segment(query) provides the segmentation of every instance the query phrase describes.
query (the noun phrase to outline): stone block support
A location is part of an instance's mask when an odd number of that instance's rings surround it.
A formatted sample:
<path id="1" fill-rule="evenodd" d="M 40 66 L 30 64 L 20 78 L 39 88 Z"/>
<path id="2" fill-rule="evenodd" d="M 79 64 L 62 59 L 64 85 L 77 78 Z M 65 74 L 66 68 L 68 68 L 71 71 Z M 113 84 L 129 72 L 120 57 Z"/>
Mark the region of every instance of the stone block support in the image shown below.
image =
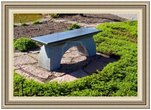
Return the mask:
<path id="1" fill-rule="evenodd" d="M 84 54 L 86 56 L 92 56 L 96 54 L 96 46 L 94 41 L 92 37 L 89 37 L 85 38 L 77 40 L 70 40 L 63 43 L 58 44 L 54 45 L 43 45 L 41 48 L 39 56 L 39 65 L 44 68 L 50 71 L 52 70 L 56 70 L 56 69 L 60 68 L 60 64 L 62 57 L 66 51 L 70 48 L 74 46 L 78 46 L 77 47 L 80 53 Z"/>

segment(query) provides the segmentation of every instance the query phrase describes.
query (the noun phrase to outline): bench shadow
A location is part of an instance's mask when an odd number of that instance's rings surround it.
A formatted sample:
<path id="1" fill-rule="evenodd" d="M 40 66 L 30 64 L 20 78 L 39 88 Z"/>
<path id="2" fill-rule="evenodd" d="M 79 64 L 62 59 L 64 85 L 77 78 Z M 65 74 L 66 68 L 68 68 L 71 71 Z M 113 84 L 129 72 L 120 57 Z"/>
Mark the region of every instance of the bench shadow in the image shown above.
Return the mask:
<path id="1" fill-rule="evenodd" d="M 93 73 L 95 73 L 99 70 L 100 71 L 108 64 L 116 61 L 120 59 L 120 57 L 119 56 L 111 55 L 113 56 L 108 56 L 101 54 L 98 55 L 97 53 L 97 55 L 85 58 L 87 59 L 79 62 L 78 62 L 70 64 L 61 64 L 61 67 L 57 70 L 55 70 L 55 72 L 59 72 L 63 73 L 62 72 L 66 74 L 70 75 L 74 77 L 79 78 L 90 75 Z"/>

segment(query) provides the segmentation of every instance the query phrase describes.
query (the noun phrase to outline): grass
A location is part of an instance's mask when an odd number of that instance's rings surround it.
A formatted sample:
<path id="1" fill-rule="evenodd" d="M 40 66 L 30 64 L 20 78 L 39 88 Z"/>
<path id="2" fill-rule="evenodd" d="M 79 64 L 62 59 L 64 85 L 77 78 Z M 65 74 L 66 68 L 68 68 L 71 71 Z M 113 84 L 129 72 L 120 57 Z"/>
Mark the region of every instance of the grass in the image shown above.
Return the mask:
<path id="1" fill-rule="evenodd" d="M 23 23 L 36 21 L 42 18 L 43 17 L 42 14 L 14 14 L 14 23 Z"/>
<path id="2" fill-rule="evenodd" d="M 127 21 L 127 22 L 109 23 L 100 24 L 97 28 L 103 31 L 94 36 L 94 39 L 96 43 L 97 49 L 98 52 L 110 55 L 111 56 L 113 55 L 121 57 L 118 61 L 111 63 L 110 63 L 105 67 L 104 67 L 102 71 L 99 71 L 89 76 L 87 76 L 71 82 L 62 83 L 60 84 L 56 82 L 49 82 L 42 84 L 37 82 L 33 80 L 26 79 L 15 72 L 14 77 L 14 96 L 137 96 L 137 43 L 136 45 L 137 39 L 137 22 L 135 21 Z"/>

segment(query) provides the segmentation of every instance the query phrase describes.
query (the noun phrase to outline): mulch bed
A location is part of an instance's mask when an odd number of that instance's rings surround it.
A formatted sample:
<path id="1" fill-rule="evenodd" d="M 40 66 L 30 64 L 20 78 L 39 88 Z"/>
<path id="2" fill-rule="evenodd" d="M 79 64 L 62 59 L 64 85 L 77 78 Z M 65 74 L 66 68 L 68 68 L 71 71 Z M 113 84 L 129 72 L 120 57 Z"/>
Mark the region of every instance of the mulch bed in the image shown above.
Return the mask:
<path id="1" fill-rule="evenodd" d="M 33 25 L 31 24 L 27 26 L 15 26 L 14 29 L 14 38 L 27 37 L 29 38 L 42 35 L 49 34 L 57 32 L 65 31 L 69 25 L 72 25 L 68 23 L 59 22 L 61 23 L 57 22 L 51 21 L 45 21 L 43 22 L 41 23 L 43 24 L 35 24 Z"/>

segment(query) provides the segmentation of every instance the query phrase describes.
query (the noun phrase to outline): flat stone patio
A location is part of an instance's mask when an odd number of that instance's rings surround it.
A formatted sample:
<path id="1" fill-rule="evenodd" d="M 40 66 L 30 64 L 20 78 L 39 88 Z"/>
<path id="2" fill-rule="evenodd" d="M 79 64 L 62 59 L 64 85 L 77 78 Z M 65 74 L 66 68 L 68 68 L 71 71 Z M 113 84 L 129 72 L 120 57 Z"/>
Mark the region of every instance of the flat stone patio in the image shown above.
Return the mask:
<path id="1" fill-rule="evenodd" d="M 51 71 L 47 71 L 47 70 L 40 67 L 39 68 L 38 62 L 38 58 L 39 50 L 31 51 L 27 53 L 28 52 L 15 52 L 14 55 L 14 70 L 18 73 L 26 77 L 26 78 L 33 79 L 40 82 L 54 81 L 61 82 L 67 82 L 75 80 L 82 77 L 90 75 L 98 70 L 102 70 L 107 64 L 112 62 L 117 61 L 117 59 L 111 58 L 108 56 L 99 53 L 98 52 L 96 56 L 86 58 L 86 57 L 79 53 L 76 47 L 71 47 L 63 56 L 61 62 L 61 68 L 57 69 L 59 70 Z"/>

